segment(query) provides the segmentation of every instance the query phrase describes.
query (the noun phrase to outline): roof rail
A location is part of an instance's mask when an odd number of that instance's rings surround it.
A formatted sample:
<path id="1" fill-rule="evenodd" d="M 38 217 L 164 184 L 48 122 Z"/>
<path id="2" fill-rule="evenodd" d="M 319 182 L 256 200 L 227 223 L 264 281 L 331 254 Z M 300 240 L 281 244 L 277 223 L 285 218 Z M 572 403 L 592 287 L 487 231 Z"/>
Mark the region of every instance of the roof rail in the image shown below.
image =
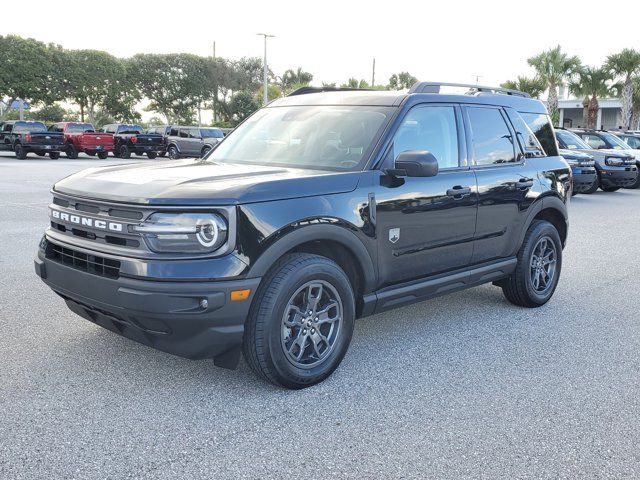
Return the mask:
<path id="1" fill-rule="evenodd" d="M 339 91 L 369 91 L 372 89 L 354 88 L 346 87 L 324 86 L 320 87 L 304 86 L 306 87 L 301 87 L 287 95 L 288 96 L 304 95 L 305 94 L 326 92 Z"/>
<path id="2" fill-rule="evenodd" d="M 441 86 L 462 87 L 469 88 L 470 93 L 483 92 L 497 94 L 502 94 L 518 96 L 529 98 L 532 97 L 528 93 L 516 90 L 499 87 L 493 87 L 469 84 L 442 82 L 418 82 L 413 85 L 409 91 L 409 93 L 440 93 Z"/>

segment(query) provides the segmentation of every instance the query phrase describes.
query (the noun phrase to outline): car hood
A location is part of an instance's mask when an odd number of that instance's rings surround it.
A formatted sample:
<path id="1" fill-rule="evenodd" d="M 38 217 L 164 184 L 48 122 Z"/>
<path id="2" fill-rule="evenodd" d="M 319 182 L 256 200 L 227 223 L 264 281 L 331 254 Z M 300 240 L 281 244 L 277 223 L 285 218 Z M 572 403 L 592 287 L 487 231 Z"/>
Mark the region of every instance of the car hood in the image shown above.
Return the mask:
<path id="1" fill-rule="evenodd" d="M 585 151 L 578 151 L 574 150 L 560 149 L 559 152 L 561 156 L 567 160 L 593 160 L 593 156 Z"/>
<path id="2" fill-rule="evenodd" d="M 88 169 L 65 178 L 54 185 L 54 192 L 87 198 L 117 202 L 150 205 L 229 205 L 350 192 L 357 187 L 360 172 L 330 172 L 317 170 L 256 165 L 220 164 L 190 159 L 184 160 L 140 165 L 134 164 Z"/>
<path id="3" fill-rule="evenodd" d="M 586 153 L 591 155 L 595 157 L 600 157 L 605 156 L 623 158 L 633 158 L 634 156 L 631 152 L 631 150 L 602 149 L 581 149 L 579 150 L 563 150 L 561 151 L 579 152 Z"/>

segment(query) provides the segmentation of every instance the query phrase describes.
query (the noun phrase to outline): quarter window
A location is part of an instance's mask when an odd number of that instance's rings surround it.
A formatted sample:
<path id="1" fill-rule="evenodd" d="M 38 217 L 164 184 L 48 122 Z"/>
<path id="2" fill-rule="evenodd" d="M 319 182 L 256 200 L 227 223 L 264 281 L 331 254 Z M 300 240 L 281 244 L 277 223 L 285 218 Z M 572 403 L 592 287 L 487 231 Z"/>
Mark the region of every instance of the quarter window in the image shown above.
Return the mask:
<path id="1" fill-rule="evenodd" d="M 459 166 L 459 157 L 457 127 L 454 106 L 423 106 L 414 108 L 408 113 L 395 135 L 393 146 L 393 154 L 394 160 L 402 151 L 419 150 L 426 150 L 430 152 L 436 157 L 440 168 L 454 168 Z"/>
<path id="2" fill-rule="evenodd" d="M 556 140 L 549 116 L 545 114 L 527 113 L 520 112 L 520 114 L 531 130 L 536 136 L 541 145 L 548 156 L 559 156 Z"/>
<path id="3" fill-rule="evenodd" d="M 475 163 L 477 165 L 486 165 L 512 163 L 516 162 L 516 159 L 512 133 L 511 133 L 500 110 L 495 108 L 477 107 L 467 107 L 467 111 L 471 129 Z"/>

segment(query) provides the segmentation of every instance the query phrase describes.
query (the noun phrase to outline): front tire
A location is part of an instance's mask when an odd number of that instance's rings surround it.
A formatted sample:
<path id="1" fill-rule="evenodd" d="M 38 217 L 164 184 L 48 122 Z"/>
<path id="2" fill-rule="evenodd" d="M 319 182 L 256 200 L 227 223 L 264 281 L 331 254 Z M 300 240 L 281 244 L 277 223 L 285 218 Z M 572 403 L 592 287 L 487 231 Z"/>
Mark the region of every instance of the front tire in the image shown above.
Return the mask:
<path id="1" fill-rule="evenodd" d="M 167 153 L 168 157 L 173 160 L 178 159 L 179 157 L 179 153 L 177 149 L 174 145 L 170 145 L 167 151 Z"/>
<path id="2" fill-rule="evenodd" d="M 635 182 L 626 188 L 629 189 L 636 189 L 640 188 L 640 163 L 636 164 L 638 168 L 638 175 Z"/>
<path id="3" fill-rule="evenodd" d="M 582 193 L 585 194 L 592 194 L 596 192 L 598 190 L 599 186 L 599 180 L 596 176 L 596 178 L 590 187 Z"/>
<path id="4" fill-rule="evenodd" d="M 49 152 L 49 156 L 52 160 L 56 160 L 59 159 L 60 155 L 60 152 Z"/>
<path id="5" fill-rule="evenodd" d="M 614 192 L 619 190 L 621 188 L 619 187 L 611 187 L 600 185 L 600 187 L 603 191 L 608 192 Z"/>
<path id="6" fill-rule="evenodd" d="M 337 368 L 346 353 L 352 337 L 355 315 L 355 303 L 353 290 L 346 274 L 336 263 L 325 257 L 309 254 L 299 253 L 286 255 L 274 265 L 263 281 L 253 301 L 252 307 L 246 322 L 243 344 L 243 354 L 250 367 L 260 376 L 273 384 L 292 389 L 299 389 L 311 386 L 324 380 Z"/>
<path id="7" fill-rule="evenodd" d="M 503 292 L 507 300 L 516 305 L 531 308 L 542 306 L 551 298 L 557 286 L 561 272 L 562 260 L 562 244 L 557 230 L 551 223 L 541 220 L 534 220 L 526 233 L 524 241 L 517 257 L 517 266 L 511 276 L 501 282 Z"/>
<path id="8" fill-rule="evenodd" d="M 152 160 L 158 157 L 156 152 L 148 152 L 147 155 L 148 158 Z"/>

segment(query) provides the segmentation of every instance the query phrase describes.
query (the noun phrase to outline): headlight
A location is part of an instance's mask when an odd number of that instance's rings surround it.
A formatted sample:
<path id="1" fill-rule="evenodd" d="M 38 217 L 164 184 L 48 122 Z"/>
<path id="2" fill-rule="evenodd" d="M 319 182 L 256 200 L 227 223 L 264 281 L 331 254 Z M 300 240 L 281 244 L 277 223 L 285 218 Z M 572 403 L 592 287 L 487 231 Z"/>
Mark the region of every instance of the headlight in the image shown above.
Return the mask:
<path id="1" fill-rule="evenodd" d="M 605 160 L 605 164 L 611 166 L 620 166 L 624 165 L 624 159 L 617 157 L 606 157 Z"/>
<path id="2" fill-rule="evenodd" d="M 134 232 L 140 233 L 151 250 L 160 253 L 211 253 L 221 248 L 228 239 L 228 226 L 226 221 L 221 215 L 206 213 L 184 213 L 180 214 L 166 213 L 157 213 L 151 215 L 143 224 L 133 227 Z"/>

